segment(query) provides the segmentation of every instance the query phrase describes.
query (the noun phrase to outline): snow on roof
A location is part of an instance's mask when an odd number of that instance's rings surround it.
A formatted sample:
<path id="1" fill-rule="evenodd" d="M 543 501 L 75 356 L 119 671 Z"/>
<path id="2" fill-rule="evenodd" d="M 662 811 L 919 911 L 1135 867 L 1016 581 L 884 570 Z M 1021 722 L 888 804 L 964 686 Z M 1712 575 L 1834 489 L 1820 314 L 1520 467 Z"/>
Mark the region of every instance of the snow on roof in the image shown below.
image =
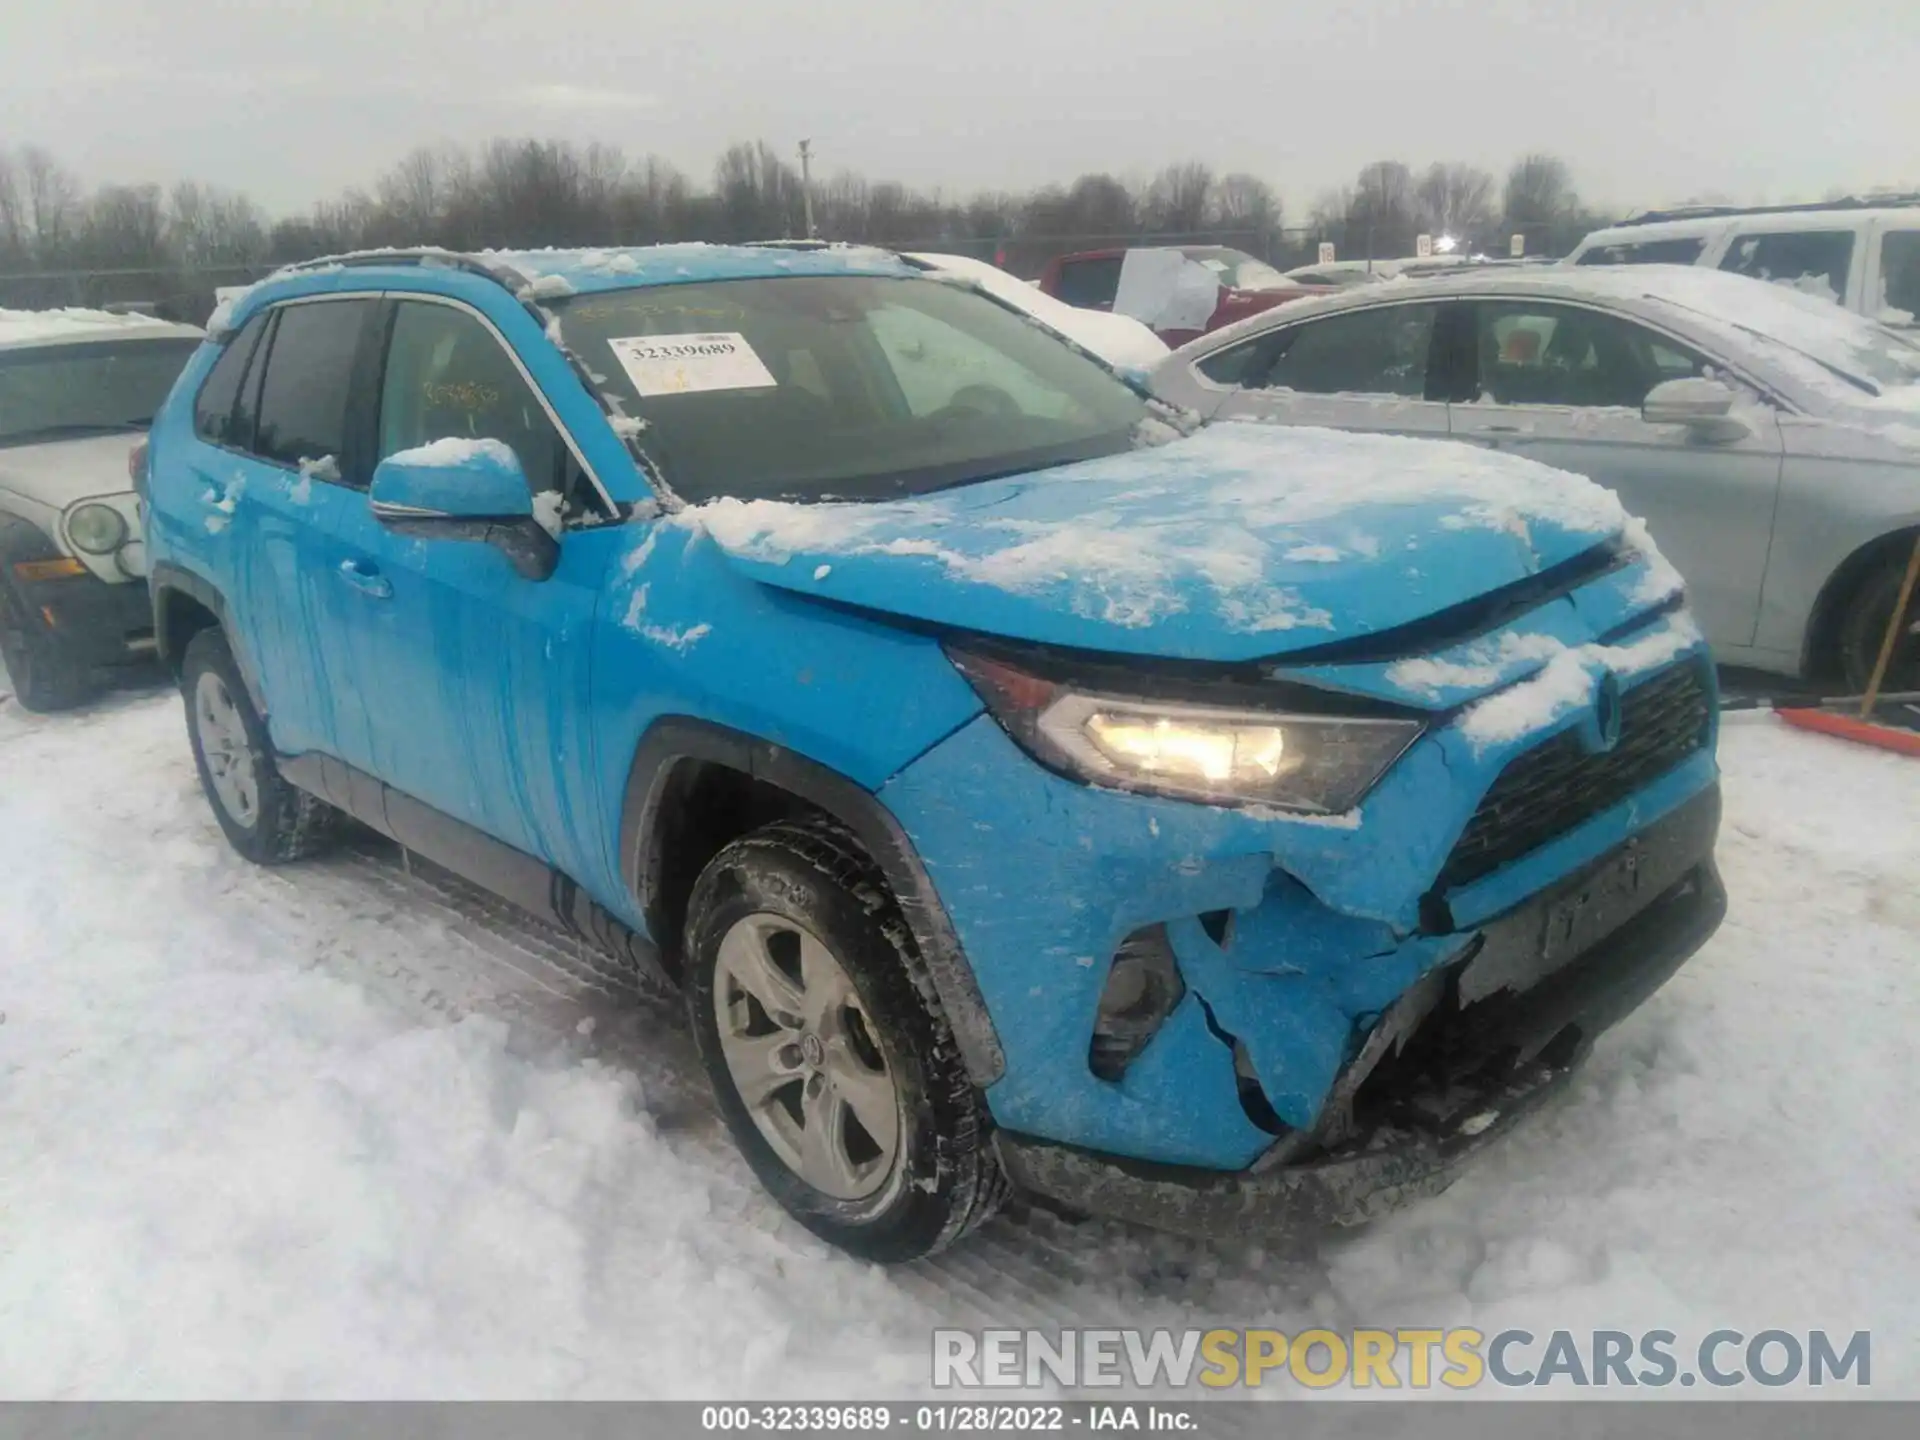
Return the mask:
<path id="1" fill-rule="evenodd" d="M 61 344 L 78 341 L 118 338 L 134 334 L 145 336 L 198 335 L 198 330 L 140 314 L 71 307 L 41 311 L 0 309 L 0 348 Z"/>
<path id="2" fill-rule="evenodd" d="M 851 274 L 901 276 L 917 273 L 887 252 L 864 246 L 830 245 L 816 249 L 713 245 L 695 242 L 646 247 L 483 251 L 476 258 L 525 276 L 535 299 L 637 286 L 790 276 Z"/>

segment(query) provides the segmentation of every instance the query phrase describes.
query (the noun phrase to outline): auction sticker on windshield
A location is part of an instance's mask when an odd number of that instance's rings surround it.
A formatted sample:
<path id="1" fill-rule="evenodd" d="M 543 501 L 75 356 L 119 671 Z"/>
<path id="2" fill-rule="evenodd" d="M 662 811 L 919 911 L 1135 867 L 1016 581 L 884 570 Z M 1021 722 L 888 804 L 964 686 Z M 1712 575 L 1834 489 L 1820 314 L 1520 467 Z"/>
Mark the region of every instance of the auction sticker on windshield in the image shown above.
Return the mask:
<path id="1" fill-rule="evenodd" d="M 705 391 L 766 388 L 778 383 L 740 332 L 643 336 L 609 339 L 608 345 L 642 397 Z"/>

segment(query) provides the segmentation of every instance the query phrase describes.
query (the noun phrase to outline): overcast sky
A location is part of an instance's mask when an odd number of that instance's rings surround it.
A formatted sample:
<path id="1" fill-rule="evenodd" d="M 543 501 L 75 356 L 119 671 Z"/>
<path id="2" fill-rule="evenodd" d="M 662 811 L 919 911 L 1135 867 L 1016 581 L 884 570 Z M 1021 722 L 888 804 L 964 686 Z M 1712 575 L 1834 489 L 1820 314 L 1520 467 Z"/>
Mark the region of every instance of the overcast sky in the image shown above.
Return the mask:
<path id="1" fill-rule="evenodd" d="M 820 165 L 957 191 L 1025 187 L 1098 169 L 1136 177 L 1184 157 L 1269 178 L 1299 219 L 1315 195 L 1373 159 L 1466 159 L 1499 171 L 1520 151 L 1544 148 L 1567 158 L 1584 199 L 1626 208 L 1716 191 L 1742 199 L 1817 198 L 1832 187 L 1920 182 L 1920 0 L 1024 0 L 893 0 L 526 0 L 0 0 L 0 145 L 44 144 L 92 183 L 197 178 L 245 190 L 277 214 L 361 184 L 418 144 L 523 135 L 617 142 L 632 155 L 655 151 L 705 181 L 715 154 L 734 139 L 813 140 Z"/>

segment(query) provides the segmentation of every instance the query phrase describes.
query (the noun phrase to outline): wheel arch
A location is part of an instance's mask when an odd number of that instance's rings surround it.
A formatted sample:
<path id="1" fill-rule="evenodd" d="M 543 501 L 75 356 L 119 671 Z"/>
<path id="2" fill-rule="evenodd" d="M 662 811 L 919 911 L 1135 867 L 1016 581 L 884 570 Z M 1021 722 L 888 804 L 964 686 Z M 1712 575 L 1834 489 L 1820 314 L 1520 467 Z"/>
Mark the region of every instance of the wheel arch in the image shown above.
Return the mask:
<path id="1" fill-rule="evenodd" d="M 259 715 L 266 717 L 268 710 L 252 659 L 230 622 L 226 601 L 219 589 L 205 578 L 168 561 L 155 565 L 149 579 L 156 649 L 160 660 L 177 679 L 185 652 L 194 635 L 209 627 L 222 630 L 247 688 L 250 701 Z"/>
<path id="2" fill-rule="evenodd" d="M 642 909 L 651 936 L 669 964 L 677 964 L 678 938 L 692 884 L 713 854 L 738 836 L 778 819 L 820 814 L 845 826 L 882 870 L 905 917 L 973 1082 L 983 1089 L 1005 1072 L 1005 1054 L 957 937 L 914 847 L 892 815 L 868 790 L 838 772 L 772 742 L 710 722 L 670 716 L 653 723 L 637 746 L 626 783 L 619 835 L 621 878 Z"/>
<path id="3" fill-rule="evenodd" d="M 1912 523 L 1879 535 L 1859 546 L 1840 563 L 1822 586 L 1811 611 L 1802 650 L 1802 673 L 1811 678 L 1828 681 L 1840 675 L 1836 653 L 1840 627 L 1850 601 L 1864 584 L 1882 565 L 1903 563 L 1920 533 L 1920 523 Z"/>

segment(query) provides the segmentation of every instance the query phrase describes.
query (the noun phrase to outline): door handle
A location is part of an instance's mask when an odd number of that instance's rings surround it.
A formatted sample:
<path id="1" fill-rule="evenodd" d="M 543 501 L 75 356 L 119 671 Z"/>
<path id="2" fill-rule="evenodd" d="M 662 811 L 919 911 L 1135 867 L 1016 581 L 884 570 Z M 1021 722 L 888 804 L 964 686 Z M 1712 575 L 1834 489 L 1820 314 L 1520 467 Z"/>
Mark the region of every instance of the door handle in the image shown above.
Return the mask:
<path id="1" fill-rule="evenodd" d="M 1529 427 L 1516 424 L 1489 424 L 1481 427 L 1482 433 L 1494 435 L 1508 436 L 1529 433 Z"/>
<path id="2" fill-rule="evenodd" d="M 347 584 L 373 598 L 383 599 L 390 598 L 393 592 L 391 582 L 381 575 L 376 567 L 366 562 L 349 558 L 339 564 L 338 573 Z"/>

